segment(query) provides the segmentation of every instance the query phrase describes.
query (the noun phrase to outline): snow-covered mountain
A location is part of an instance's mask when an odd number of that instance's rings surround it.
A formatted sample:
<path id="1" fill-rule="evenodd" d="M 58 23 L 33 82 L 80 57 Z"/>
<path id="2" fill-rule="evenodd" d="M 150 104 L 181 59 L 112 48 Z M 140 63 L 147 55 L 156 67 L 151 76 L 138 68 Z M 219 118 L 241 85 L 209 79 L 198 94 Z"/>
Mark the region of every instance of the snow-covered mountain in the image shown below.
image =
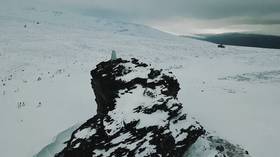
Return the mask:
<path id="1" fill-rule="evenodd" d="M 280 51 L 276 50 L 228 46 L 224 49 L 218 49 L 216 45 L 206 42 L 173 36 L 145 26 L 82 15 L 64 11 L 26 7 L 19 9 L 6 9 L 1 6 L 0 15 L 0 122 L 1 129 L 0 134 L 0 156 L 7 157 L 29 157 L 39 152 L 43 147 L 52 142 L 52 138 L 71 126 L 72 131 L 79 127 L 79 125 L 96 114 L 96 105 L 90 83 L 90 72 L 98 62 L 108 60 L 112 50 L 116 50 L 118 56 L 125 59 L 136 57 L 147 63 L 152 63 L 155 68 L 170 70 L 177 76 L 181 89 L 177 97 L 184 105 L 184 110 L 194 116 L 209 130 L 215 130 L 221 136 L 234 143 L 238 143 L 247 148 L 251 155 L 257 157 L 270 157 L 279 156 L 278 145 L 280 138 L 278 131 L 280 127 L 278 123 L 280 107 L 280 72 Z M 59 136 L 55 140 L 67 139 L 67 137 Z"/>

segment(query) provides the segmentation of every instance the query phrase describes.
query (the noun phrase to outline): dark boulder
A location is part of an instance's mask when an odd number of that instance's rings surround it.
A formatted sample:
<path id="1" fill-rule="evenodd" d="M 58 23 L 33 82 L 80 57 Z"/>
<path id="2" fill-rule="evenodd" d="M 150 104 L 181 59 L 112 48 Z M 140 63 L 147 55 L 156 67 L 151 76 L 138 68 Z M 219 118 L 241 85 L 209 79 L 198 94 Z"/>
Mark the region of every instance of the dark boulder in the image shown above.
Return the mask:
<path id="1" fill-rule="evenodd" d="M 182 112 L 183 105 L 177 100 L 177 95 L 180 88 L 177 80 L 173 74 L 167 71 L 154 69 L 150 65 L 140 62 L 136 59 L 127 60 L 117 59 L 105 62 L 101 62 L 91 73 L 92 78 L 91 82 L 93 90 L 95 94 L 97 106 L 97 114 L 72 133 L 70 140 L 66 142 L 67 146 L 60 152 L 56 154 L 56 157 L 120 157 L 124 156 L 133 157 L 139 156 L 140 157 L 151 156 L 156 157 L 160 156 L 165 157 L 182 157 L 200 150 L 195 147 L 200 144 L 196 140 L 203 141 L 201 145 L 210 143 L 213 138 L 207 138 L 208 135 L 202 126 L 193 118 Z M 218 156 L 220 152 L 226 152 L 226 146 L 222 146 L 222 141 L 217 144 L 209 146 L 209 151 L 217 151 Z"/>
<path id="2" fill-rule="evenodd" d="M 217 44 L 219 45 L 216 47 L 221 48 L 225 48 L 225 45 L 221 44 Z"/>

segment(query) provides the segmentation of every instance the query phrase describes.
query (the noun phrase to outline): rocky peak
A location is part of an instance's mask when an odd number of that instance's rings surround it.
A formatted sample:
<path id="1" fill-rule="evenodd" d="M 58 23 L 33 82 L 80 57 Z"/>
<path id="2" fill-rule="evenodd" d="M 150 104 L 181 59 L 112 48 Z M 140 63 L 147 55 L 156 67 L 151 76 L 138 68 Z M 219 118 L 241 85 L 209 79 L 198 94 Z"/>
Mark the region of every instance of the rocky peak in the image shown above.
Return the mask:
<path id="1" fill-rule="evenodd" d="M 97 68 L 91 71 L 92 80 L 91 81 L 92 87 L 95 94 L 97 106 L 97 114 L 72 133 L 71 139 L 67 142 L 67 146 L 55 156 L 60 157 L 90 157 L 95 156 L 100 157 L 115 156 L 119 157 L 123 156 L 136 157 L 152 156 L 175 157 L 179 157 L 198 152 L 189 149 L 200 150 L 192 147 L 202 143 L 196 141 L 204 141 L 202 145 L 206 145 L 208 141 L 209 150 L 214 150 L 217 155 L 225 154 L 227 148 L 218 144 L 210 144 L 209 143 L 218 143 L 210 139 L 203 127 L 193 118 L 182 112 L 183 106 L 177 98 L 177 94 L 180 88 L 176 77 L 170 72 L 159 69 L 154 69 L 150 65 L 141 62 L 134 58 L 130 60 L 119 59 L 102 62 L 95 67 Z M 237 149 L 244 154 L 243 149 Z"/>

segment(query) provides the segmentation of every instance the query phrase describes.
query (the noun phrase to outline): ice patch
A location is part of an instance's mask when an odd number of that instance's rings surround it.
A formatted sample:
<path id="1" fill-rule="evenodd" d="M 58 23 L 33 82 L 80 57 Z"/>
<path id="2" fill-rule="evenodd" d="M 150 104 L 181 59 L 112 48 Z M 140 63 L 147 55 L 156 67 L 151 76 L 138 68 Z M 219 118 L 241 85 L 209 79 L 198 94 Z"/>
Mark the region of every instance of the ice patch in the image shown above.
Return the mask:
<path id="1" fill-rule="evenodd" d="M 224 78 L 219 78 L 219 80 L 230 80 L 241 81 L 254 82 L 267 83 L 276 82 L 280 82 L 280 70 L 275 70 L 271 71 L 256 72 L 248 73 L 244 73 L 239 75 L 223 77 Z"/>

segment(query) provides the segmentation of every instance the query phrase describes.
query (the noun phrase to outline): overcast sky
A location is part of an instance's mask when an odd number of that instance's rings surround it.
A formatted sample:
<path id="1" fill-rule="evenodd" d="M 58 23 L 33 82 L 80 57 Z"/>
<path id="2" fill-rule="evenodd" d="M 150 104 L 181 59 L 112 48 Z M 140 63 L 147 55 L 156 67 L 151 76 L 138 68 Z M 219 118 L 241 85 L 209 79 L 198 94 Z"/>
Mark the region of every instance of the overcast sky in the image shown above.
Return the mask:
<path id="1" fill-rule="evenodd" d="M 182 34 L 199 33 L 217 33 L 237 31 L 247 31 L 258 32 L 268 34 L 276 34 L 280 35 L 280 0 L 33 0 L 35 4 L 39 1 L 66 8 L 70 8 L 83 14 L 94 16 L 99 16 L 149 25 L 160 29 L 169 32 L 182 35 Z M 0 0 L 2 4 L 5 0 Z"/>

